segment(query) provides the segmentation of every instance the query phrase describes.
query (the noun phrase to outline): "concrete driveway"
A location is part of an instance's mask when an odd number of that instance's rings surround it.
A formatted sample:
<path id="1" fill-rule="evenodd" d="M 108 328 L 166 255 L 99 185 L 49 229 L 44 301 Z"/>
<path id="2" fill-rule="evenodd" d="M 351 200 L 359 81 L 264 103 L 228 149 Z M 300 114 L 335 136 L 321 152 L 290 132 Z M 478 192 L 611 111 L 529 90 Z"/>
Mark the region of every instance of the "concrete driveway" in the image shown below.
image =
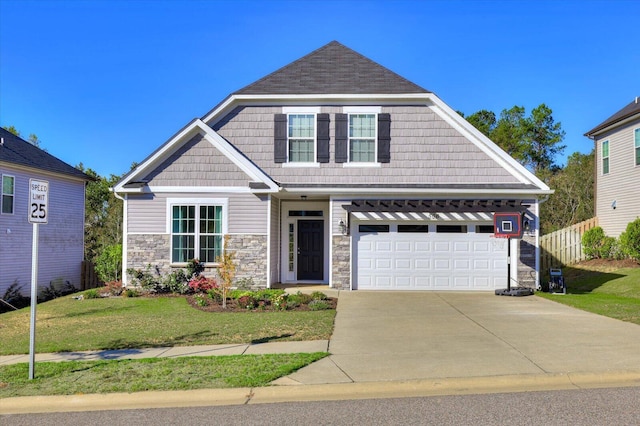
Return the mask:
<path id="1" fill-rule="evenodd" d="M 330 356 L 289 376 L 287 380 L 297 384 L 343 383 L 451 378 L 474 378 L 521 375 L 541 375 L 579 373 L 594 374 L 640 372 L 640 326 L 584 312 L 533 296 L 516 298 L 496 296 L 491 293 L 431 292 L 357 292 L 340 292 L 334 333 L 329 344 Z"/>

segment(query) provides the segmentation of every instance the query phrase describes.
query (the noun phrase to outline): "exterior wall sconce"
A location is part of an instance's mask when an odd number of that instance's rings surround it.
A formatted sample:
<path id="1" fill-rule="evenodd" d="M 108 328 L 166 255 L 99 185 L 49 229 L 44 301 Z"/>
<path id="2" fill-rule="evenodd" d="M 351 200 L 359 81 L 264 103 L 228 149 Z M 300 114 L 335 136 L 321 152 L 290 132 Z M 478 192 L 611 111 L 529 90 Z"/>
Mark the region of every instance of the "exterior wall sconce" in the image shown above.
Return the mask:
<path id="1" fill-rule="evenodd" d="M 349 230 L 347 226 L 344 221 L 344 220 L 341 219 L 339 222 L 339 229 L 342 235 L 348 235 L 348 232 Z"/>

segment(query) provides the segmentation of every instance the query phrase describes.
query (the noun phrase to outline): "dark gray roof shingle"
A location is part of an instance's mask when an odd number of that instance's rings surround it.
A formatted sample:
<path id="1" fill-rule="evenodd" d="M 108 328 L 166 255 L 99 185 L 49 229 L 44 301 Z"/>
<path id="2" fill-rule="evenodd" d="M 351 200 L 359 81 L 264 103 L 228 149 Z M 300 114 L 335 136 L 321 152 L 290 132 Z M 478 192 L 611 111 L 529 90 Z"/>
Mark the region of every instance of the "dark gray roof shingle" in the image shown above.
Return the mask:
<path id="1" fill-rule="evenodd" d="M 636 97 L 632 102 L 597 126 L 592 129 L 585 134 L 585 136 L 592 136 L 593 134 L 598 132 L 621 121 L 640 113 L 640 98 Z"/>
<path id="2" fill-rule="evenodd" d="M 324 46 L 243 88 L 234 93 L 245 95 L 316 94 L 389 94 L 430 93 L 429 91 L 413 83 L 373 61 L 350 49 L 335 40 Z"/>
<path id="3" fill-rule="evenodd" d="M 3 143 L 0 147 L 0 161 L 50 172 L 73 176 L 81 179 L 90 180 L 94 179 L 43 150 L 37 147 L 8 131 L 0 127 L 0 133 Z"/>

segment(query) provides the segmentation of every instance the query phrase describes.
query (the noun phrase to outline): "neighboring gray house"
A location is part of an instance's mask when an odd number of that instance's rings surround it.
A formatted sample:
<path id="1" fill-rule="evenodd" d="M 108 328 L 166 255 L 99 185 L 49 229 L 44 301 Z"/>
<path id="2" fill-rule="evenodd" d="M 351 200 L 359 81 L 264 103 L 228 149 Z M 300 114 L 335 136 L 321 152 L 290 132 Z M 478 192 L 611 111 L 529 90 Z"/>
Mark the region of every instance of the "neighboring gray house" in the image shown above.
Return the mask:
<path id="1" fill-rule="evenodd" d="M 608 236 L 617 237 L 626 229 L 628 223 L 640 217 L 640 191 L 637 186 L 640 181 L 640 101 L 637 96 L 633 101 L 584 135 L 593 139 L 595 146 L 596 181 L 595 194 L 595 214 L 598 218 L 598 222 Z"/>
<path id="2" fill-rule="evenodd" d="M 216 257 L 221 253 L 223 236 L 230 235 L 229 249 L 236 253 L 238 278 L 251 278 L 256 285 L 268 287 L 276 283 L 324 283 L 339 289 L 490 290 L 507 287 L 507 240 L 493 238 L 493 212 L 524 211 L 530 228 L 523 240 L 512 240 L 512 279 L 530 288 L 538 285 L 538 199 L 553 192 L 543 183 L 462 118 L 435 95 L 339 43 L 332 42 L 232 94 L 200 119 L 194 119 L 130 172 L 113 189 L 124 198 L 124 268 L 144 269 L 150 263 L 157 271 L 168 272 L 195 257 L 204 260 L 213 275 Z"/>
<path id="3" fill-rule="evenodd" d="M 29 184 L 30 179 L 49 181 L 48 223 L 39 225 L 39 255 L 38 286 L 48 286 L 52 281 L 68 282 L 79 289 L 81 284 L 81 266 L 84 254 L 84 211 L 85 185 L 91 178 L 80 171 L 6 130 L 0 127 L 0 178 L 2 182 L 0 202 L 0 298 L 11 284 L 17 281 L 22 287 L 22 292 L 25 296 L 30 294 L 32 251 L 32 238 L 33 226 L 29 222 L 30 206 L 29 197 L 30 193 Z"/>

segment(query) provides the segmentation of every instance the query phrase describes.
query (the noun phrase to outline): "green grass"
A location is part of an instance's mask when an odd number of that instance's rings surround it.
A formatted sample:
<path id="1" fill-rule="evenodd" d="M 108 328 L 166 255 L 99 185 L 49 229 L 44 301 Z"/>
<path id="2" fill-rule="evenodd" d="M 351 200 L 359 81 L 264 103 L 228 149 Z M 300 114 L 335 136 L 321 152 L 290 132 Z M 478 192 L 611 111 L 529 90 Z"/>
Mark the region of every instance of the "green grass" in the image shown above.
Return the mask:
<path id="1" fill-rule="evenodd" d="M 329 339 L 332 332 L 335 310 L 314 311 L 218 313 L 205 312 L 192 308 L 183 297 L 125 298 L 110 298 L 75 300 L 68 296 L 37 305 L 36 353 L 73 351 L 194 345 Z M 2 339 L 0 355 L 29 353 L 29 327 L 30 309 L 25 309 L 0 315 L 0 335 Z"/>
<path id="2" fill-rule="evenodd" d="M 306 365 L 325 357 L 326 353 L 301 354 L 242 355 L 234 356 L 170 358 L 156 358 L 139 360 L 40 362 L 35 365 L 35 380 L 28 380 L 29 363 L 22 363 L 0 367 L 0 398 L 39 395 L 66 395 L 96 393 L 182 390 L 210 388 L 249 387 L 267 386 L 273 380 L 291 373 Z"/>
<path id="3" fill-rule="evenodd" d="M 640 325 L 640 268 L 622 268 L 618 269 L 603 267 L 591 267 L 587 265 L 563 268 L 563 273 L 567 287 L 567 295 L 562 295 L 543 293 L 537 293 L 542 297 L 587 311 Z"/>

